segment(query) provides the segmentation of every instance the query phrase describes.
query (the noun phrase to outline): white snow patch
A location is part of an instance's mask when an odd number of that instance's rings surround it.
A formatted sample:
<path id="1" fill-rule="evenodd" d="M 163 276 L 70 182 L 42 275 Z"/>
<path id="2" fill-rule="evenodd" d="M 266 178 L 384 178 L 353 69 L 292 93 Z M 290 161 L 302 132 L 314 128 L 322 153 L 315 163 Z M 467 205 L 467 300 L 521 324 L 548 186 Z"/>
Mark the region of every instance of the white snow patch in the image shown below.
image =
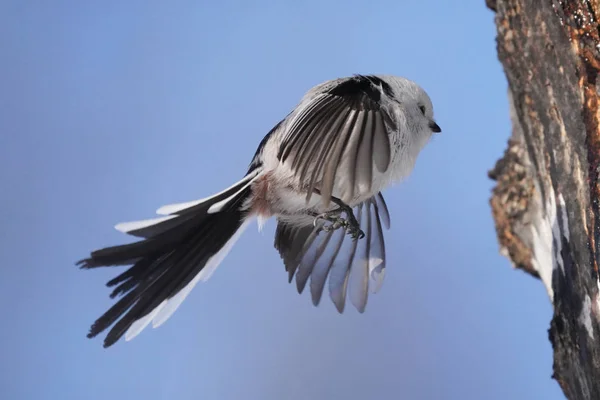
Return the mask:
<path id="1" fill-rule="evenodd" d="M 562 221 L 563 229 L 563 233 L 562 231 L 564 238 L 568 241 L 570 241 L 570 232 L 569 227 L 568 216 L 566 206 L 566 204 L 563 196 L 562 193 L 559 193 L 558 198 L 560 208 L 561 212 Z"/>
<path id="2" fill-rule="evenodd" d="M 563 260 L 561 255 L 562 251 L 562 235 L 558 221 L 556 217 L 556 205 L 554 201 L 551 201 L 553 207 L 552 212 L 553 216 L 552 225 L 552 239 L 556 247 L 551 255 L 554 262 L 553 268 L 556 268 L 556 264 L 558 264 L 563 275 L 565 273 Z"/>
<path id="3" fill-rule="evenodd" d="M 556 218 L 556 204 L 554 196 L 554 191 L 550 190 L 547 194 L 549 200 L 545 207 L 547 214 L 542 216 L 541 220 L 531 224 L 532 230 L 532 247 L 533 253 L 532 260 L 532 264 L 534 268 L 538 273 L 546 288 L 551 301 L 553 301 L 552 276 L 555 269 L 559 266 L 564 272 L 564 267 L 561 260 L 558 264 L 555 258 L 553 234 L 560 234 Z M 557 240 L 558 246 L 556 250 L 560 255 L 560 241 Z"/>
<path id="4" fill-rule="evenodd" d="M 594 309 L 595 313 L 597 319 L 600 319 L 600 316 L 597 314 L 600 313 L 600 279 L 597 279 L 597 286 L 598 292 L 596 295 L 595 305 Z"/>
<path id="5" fill-rule="evenodd" d="M 586 295 L 584 300 L 582 309 L 579 317 L 579 321 L 586 329 L 591 339 L 594 339 L 594 335 L 591 316 L 592 308 L 592 303 L 590 297 Z"/>

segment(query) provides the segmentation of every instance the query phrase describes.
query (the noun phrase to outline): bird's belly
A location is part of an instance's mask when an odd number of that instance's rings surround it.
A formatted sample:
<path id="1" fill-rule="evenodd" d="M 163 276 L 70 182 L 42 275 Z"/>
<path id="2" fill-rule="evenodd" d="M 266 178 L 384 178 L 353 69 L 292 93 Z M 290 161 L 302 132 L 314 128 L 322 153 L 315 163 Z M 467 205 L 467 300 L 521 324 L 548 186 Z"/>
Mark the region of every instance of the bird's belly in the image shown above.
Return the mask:
<path id="1" fill-rule="evenodd" d="M 321 196 L 316 193 L 312 193 L 308 202 L 306 189 L 308 182 L 301 183 L 294 172 L 279 163 L 276 168 L 266 169 L 263 176 L 254 187 L 256 204 L 255 212 L 265 217 L 276 216 L 280 219 L 301 224 L 311 224 L 314 219 L 314 215 L 337 209 L 337 204 L 331 202 L 327 205 L 323 204 Z M 348 185 L 350 184 L 343 174 L 336 176 L 332 190 L 332 195 L 351 207 L 354 207 L 374 196 L 388 186 L 391 180 L 393 165 L 387 171 L 381 172 L 373 165 L 371 185 L 356 182 L 352 197 Z M 344 165 L 340 165 L 341 169 L 343 170 Z M 319 188 L 318 182 L 315 188 Z"/>

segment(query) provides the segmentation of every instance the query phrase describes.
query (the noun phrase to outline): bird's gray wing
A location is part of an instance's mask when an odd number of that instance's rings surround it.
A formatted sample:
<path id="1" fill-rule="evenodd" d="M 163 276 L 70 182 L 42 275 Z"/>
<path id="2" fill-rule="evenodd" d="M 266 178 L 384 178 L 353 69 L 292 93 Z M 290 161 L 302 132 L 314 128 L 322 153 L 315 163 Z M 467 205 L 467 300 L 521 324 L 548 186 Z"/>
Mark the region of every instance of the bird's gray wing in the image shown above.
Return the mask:
<path id="1" fill-rule="evenodd" d="M 355 76 L 337 82 L 305 102 L 299 110 L 293 115 L 279 149 L 278 156 L 280 161 L 289 165 L 294 172 L 300 184 L 307 189 L 307 202 L 315 189 L 319 189 L 324 205 L 329 205 L 335 181 L 339 187 L 343 187 L 347 192 L 337 196 L 343 199 L 353 198 L 358 186 L 362 192 L 371 190 L 373 175 L 373 165 L 382 173 L 388 169 L 391 156 L 389 132 L 396 129 L 396 125 L 389 112 L 381 104 L 382 95 L 391 96 L 391 89 L 386 82 L 376 76 Z M 344 170 L 338 169 L 342 161 L 346 162 Z"/>
<path id="2" fill-rule="evenodd" d="M 385 246 L 383 227 L 389 228 L 389 214 L 383 197 L 380 193 L 355 207 L 353 211 L 365 235 L 364 239 L 352 240 L 342 228 L 329 233 L 319 229 L 323 224 L 319 222 L 317 226 L 293 227 L 279 220 L 275 237 L 275 246 L 283 259 L 290 282 L 295 278 L 298 292 L 302 293 L 309 279 L 312 301 L 315 306 L 319 304 L 327 279 L 330 296 L 339 312 L 343 312 L 347 295 L 355 307 L 362 313 L 365 309 L 369 291 L 374 293 L 382 286 L 385 270 Z"/>

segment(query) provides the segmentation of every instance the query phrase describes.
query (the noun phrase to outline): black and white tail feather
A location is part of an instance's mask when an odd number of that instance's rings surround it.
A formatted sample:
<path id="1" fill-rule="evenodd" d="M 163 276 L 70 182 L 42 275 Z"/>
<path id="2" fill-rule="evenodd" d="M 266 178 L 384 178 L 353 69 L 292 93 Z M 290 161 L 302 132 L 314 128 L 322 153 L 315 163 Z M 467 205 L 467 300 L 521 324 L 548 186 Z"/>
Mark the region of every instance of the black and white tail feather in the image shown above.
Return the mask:
<path id="1" fill-rule="evenodd" d="M 80 266 L 85 269 L 108 266 L 133 265 L 108 283 L 107 287 L 115 287 L 109 297 L 123 296 L 91 326 L 88 338 L 94 337 L 116 322 L 104 341 L 104 346 L 109 347 L 125 335 L 126 340 L 132 339 L 151 323 L 156 328 L 169 318 L 199 281 L 206 281 L 216 269 L 250 221 L 246 202 L 251 193 L 251 183 L 258 175 L 258 171 L 254 171 L 232 186 L 211 197 L 192 202 L 163 206 L 156 211 L 167 216 L 149 220 L 118 224 L 115 229 L 144 239 L 134 243 L 106 248 L 92 252 L 90 257 L 79 262 Z"/>
<path id="2" fill-rule="evenodd" d="M 93 338 L 114 324 L 104 340 L 104 347 L 111 346 L 124 336 L 127 341 L 132 339 L 150 324 L 156 329 L 172 315 L 198 282 L 208 280 L 252 219 L 247 202 L 251 194 L 251 185 L 261 174 L 256 170 L 225 190 L 205 199 L 163 206 L 156 213 L 166 217 L 117 224 L 117 230 L 143 239 L 134 243 L 106 248 L 92 252 L 90 257 L 77 263 L 84 269 L 111 266 L 132 266 L 106 284 L 113 288 L 110 298 L 121 298 L 93 324 L 87 336 Z M 318 306 L 328 277 L 330 296 L 340 314 L 344 311 L 347 292 L 353 305 L 361 312 L 365 310 L 368 292 L 376 293 L 382 285 L 385 272 L 385 244 L 382 227 L 389 229 L 390 217 L 384 197 L 380 194 L 356 206 L 354 211 L 366 237 L 359 241 L 353 240 L 341 229 L 328 232 L 323 231 L 324 221 L 317 221 L 312 225 L 297 227 L 278 220 L 274 244 L 283 259 L 291 283 L 295 275 L 298 294 L 303 292 L 309 278 L 313 305 Z"/>
<path id="3" fill-rule="evenodd" d="M 381 190 L 409 174 L 419 153 L 432 134 L 441 130 L 433 119 L 433 107 L 427 94 L 414 82 L 394 76 L 357 76 L 325 82 L 308 91 L 298 106 L 272 129 L 260 143 L 246 175 L 232 186 L 210 197 L 190 202 L 163 206 L 157 210 L 158 218 L 118 224 L 116 229 L 142 239 L 138 242 L 96 250 L 78 264 L 85 269 L 110 266 L 131 266 L 106 284 L 114 288 L 110 296 L 119 300 L 92 325 L 88 337 L 94 337 L 110 327 L 103 346 L 109 347 L 122 337 L 129 341 L 150 324 L 157 328 L 170 317 L 198 282 L 207 281 L 252 219 L 258 216 L 259 222 L 272 216 L 278 218 L 274 245 L 281 255 L 291 283 L 295 275 L 297 291 L 302 293 L 309 282 L 313 304 L 318 305 L 327 284 L 330 297 L 340 313 L 344 310 L 347 297 L 359 312 L 365 311 L 369 292 L 375 292 L 380 288 L 385 274 L 386 260 L 383 228 L 389 228 L 390 218 Z"/>

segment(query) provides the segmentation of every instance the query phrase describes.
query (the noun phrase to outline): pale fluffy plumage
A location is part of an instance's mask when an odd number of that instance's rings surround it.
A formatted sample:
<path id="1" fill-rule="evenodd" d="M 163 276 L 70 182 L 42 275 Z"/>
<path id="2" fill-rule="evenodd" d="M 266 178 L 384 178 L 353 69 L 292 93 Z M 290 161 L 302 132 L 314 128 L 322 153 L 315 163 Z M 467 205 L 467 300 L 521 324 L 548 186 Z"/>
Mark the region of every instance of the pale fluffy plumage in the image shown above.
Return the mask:
<path id="1" fill-rule="evenodd" d="M 352 207 L 370 198 L 392 183 L 397 182 L 408 175 L 414 167 L 418 154 L 432 136 L 433 107 L 430 99 L 426 92 L 415 83 L 405 78 L 385 75 L 376 77 L 388 84 L 392 92 L 390 97 L 382 91 L 381 107 L 390 114 L 396 125 L 396 129 L 388 131 L 390 143 L 390 165 L 385 172 L 375 171 L 371 189 L 360 191 L 352 198 L 344 197 L 342 193 L 346 184 L 344 171 L 348 169 L 347 165 L 342 161 L 340 168 L 342 172 L 337 175 L 339 182 L 332 193 Z M 275 183 L 270 188 L 275 199 L 272 203 L 281 208 L 274 210 L 274 215 L 280 213 L 287 215 L 295 211 L 301 213 L 306 209 L 307 203 L 293 195 L 298 187 L 309 183 L 300 181 L 297 172 L 291 168 L 290 162 L 281 163 L 278 153 L 290 127 L 299 113 L 308 107 L 321 94 L 342 83 L 356 78 L 343 78 L 325 82 L 311 89 L 303 98 L 294 111 L 287 116 L 271 135 L 264 147 L 257 152 L 254 159 L 262 162 L 262 174 L 271 175 L 270 181 Z M 325 211 L 328 205 L 319 205 L 320 199 L 316 198 L 308 204 L 320 211 Z M 425 114 L 421 113 L 420 106 L 425 106 Z"/>
<path id="2" fill-rule="evenodd" d="M 389 213 L 381 192 L 387 186 L 402 179 L 412 171 L 418 155 L 433 133 L 441 131 L 433 118 L 433 107 L 429 96 L 415 83 L 404 78 L 387 75 L 356 76 L 323 82 L 308 91 L 294 110 L 274 127 L 261 142 L 246 174 L 241 180 L 215 195 L 199 200 L 164 206 L 156 211 L 164 217 L 116 225 L 117 229 L 143 239 L 131 244 L 109 247 L 92 252 L 89 258 L 81 261 L 82 268 L 121 265 L 132 265 L 107 284 L 115 287 L 111 296 L 121 298 L 93 324 L 88 337 L 93 337 L 114 324 L 103 343 L 107 348 L 124 335 L 128 341 L 151 323 L 156 327 L 165 322 L 187 296 L 196 283 L 209 278 L 253 217 L 258 216 L 260 221 L 273 216 L 278 220 L 274 244 L 283 259 L 290 283 L 295 276 L 298 291 L 302 292 L 309 281 L 311 296 L 315 306 L 319 303 L 326 284 L 331 298 L 339 312 L 343 311 L 347 296 L 360 313 L 365 310 L 369 291 L 374 292 L 381 288 L 386 264 L 383 228 L 389 228 Z M 345 235 L 344 228 L 326 231 L 324 219 L 315 219 L 316 214 L 331 213 L 338 206 L 350 210 L 365 237 L 357 239 Z"/>

